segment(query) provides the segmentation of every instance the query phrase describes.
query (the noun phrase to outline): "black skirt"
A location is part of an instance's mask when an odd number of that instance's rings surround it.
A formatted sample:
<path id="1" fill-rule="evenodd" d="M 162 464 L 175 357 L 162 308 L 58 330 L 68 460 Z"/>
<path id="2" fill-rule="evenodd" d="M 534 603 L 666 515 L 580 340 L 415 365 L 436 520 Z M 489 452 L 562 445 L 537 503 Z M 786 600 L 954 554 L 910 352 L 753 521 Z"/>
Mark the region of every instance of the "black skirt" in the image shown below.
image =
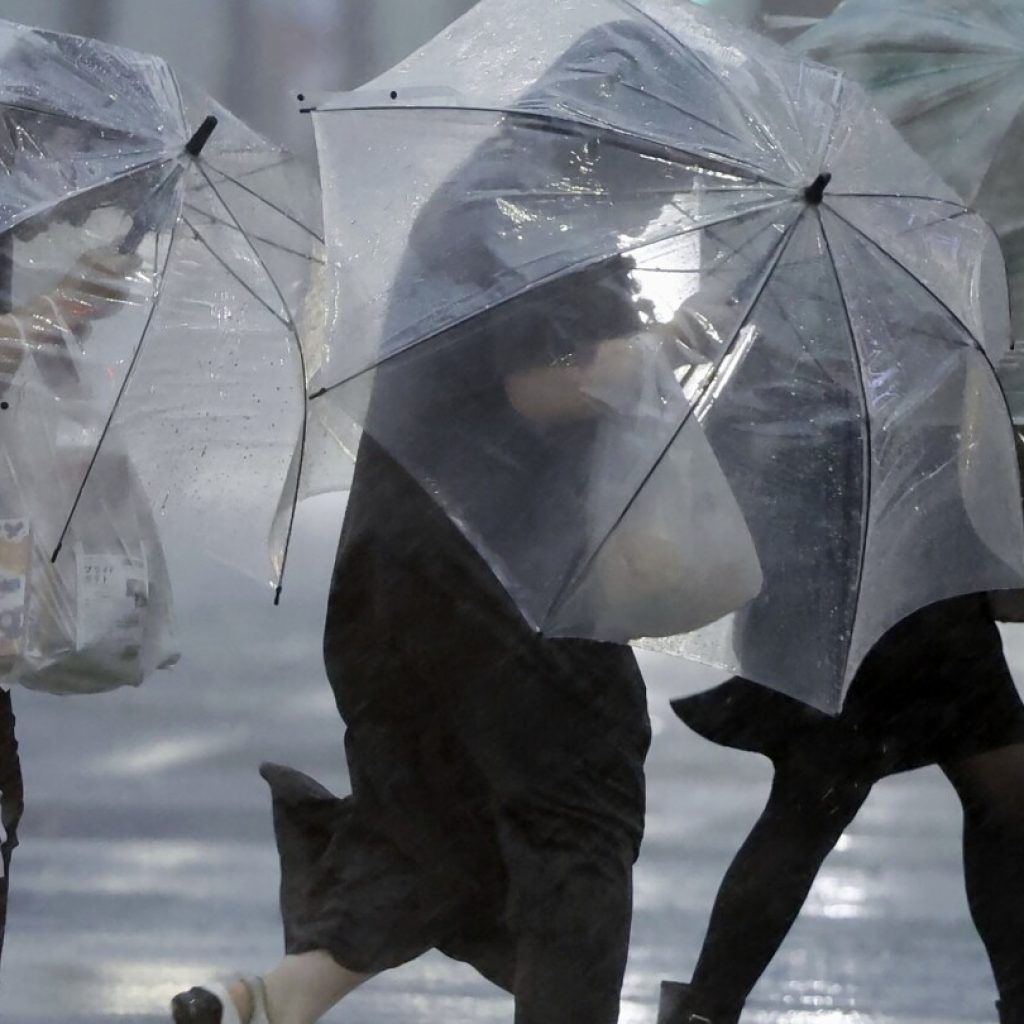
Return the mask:
<path id="1" fill-rule="evenodd" d="M 289 953 L 323 948 L 348 969 L 371 973 L 399 965 L 434 947 L 471 964 L 504 988 L 512 988 L 517 937 L 525 930 L 549 927 L 543 907 L 573 903 L 572 886 L 581 886 L 574 913 L 602 927 L 601 891 L 611 895 L 627 886 L 642 836 L 645 800 L 643 766 L 650 738 L 643 681 L 629 648 L 589 642 L 544 640 L 529 629 L 491 573 L 439 509 L 386 454 L 364 437 L 332 584 L 325 635 L 325 660 L 338 707 L 347 726 L 346 751 L 353 795 L 340 800 L 299 772 L 267 764 L 262 770 L 273 791 L 275 828 L 282 866 L 282 910 Z"/>
<path id="2" fill-rule="evenodd" d="M 718 744 L 764 754 L 778 764 L 799 761 L 869 780 L 931 764 L 949 764 L 1024 740 L 1024 708 L 1003 655 L 1001 639 L 983 594 L 943 601 L 914 613 L 887 633 L 866 658 L 854 680 L 841 714 L 835 718 L 744 678 L 735 678 L 704 693 L 672 702 L 678 716 L 697 733 Z"/>

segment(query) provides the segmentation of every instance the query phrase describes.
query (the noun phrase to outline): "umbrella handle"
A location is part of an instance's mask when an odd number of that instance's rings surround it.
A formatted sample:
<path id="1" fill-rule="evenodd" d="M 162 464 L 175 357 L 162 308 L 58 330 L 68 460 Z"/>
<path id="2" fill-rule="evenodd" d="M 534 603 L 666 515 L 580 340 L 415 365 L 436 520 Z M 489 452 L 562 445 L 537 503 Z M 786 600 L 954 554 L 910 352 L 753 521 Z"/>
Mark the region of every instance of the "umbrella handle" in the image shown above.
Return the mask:
<path id="1" fill-rule="evenodd" d="M 119 254 L 126 255 L 135 252 L 151 229 L 150 219 L 144 215 L 144 211 L 140 211 L 133 219 L 132 225 L 125 237 L 118 248 Z"/>

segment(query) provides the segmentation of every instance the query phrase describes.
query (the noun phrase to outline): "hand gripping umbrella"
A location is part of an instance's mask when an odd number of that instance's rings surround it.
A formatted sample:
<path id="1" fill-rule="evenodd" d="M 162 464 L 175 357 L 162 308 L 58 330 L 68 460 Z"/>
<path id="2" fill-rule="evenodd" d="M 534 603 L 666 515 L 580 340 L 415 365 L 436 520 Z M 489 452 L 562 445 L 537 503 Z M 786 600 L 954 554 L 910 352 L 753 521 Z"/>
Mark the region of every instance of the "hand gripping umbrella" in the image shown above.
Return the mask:
<path id="1" fill-rule="evenodd" d="M 13 304 L 21 337 L 5 339 L 0 371 L 5 400 L 0 421 L 9 452 L 17 448 L 23 465 L 40 465 L 40 434 L 29 423 L 61 423 L 45 434 L 81 451 L 76 473 L 42 481 L 53 507 L 64 507 L 64 529 L 48 540 L 57 553 L 106 446 L 116 443 L 127 450 L 156 512 L 186 532 L 197 553 L 227 561 L 264 580 L 271 574 L 266 547 L 282 485 L 288 482 L 292 512 L 298 491 L 305 423 L 300 325 L 311 270 L 321 262 L 318 192 L 294 158 L 255 133 L 210 99 L 187 90 L 162 60 L 88 40 L 0 22 L 0 233 L 13 239 Z M 88 338 L 65 329 L 88 320 L 101 300 L 118 304 L 93 325 Z M 278 585 L 292 517 L 288 516 L 271 582 Z"/>
<path id="2" fill-rule="evenodd" d="M 952 594 L 1020 585 L 1023 536 L 1011 427 L 991 365 L 1009 346 L 1005 278 L 997 242 L 987 225 L 911 151 L 853 82 L 740 29 L 669 0 L 569 0 L 554 7 L 537 0 L 486 0 L 389 75 L 353 93 L 312 102 L 324 187 L 327 245 L 336 274 L 333 343 L 313 383 L 312 402 L 363 428 L 431 492 L 490 564 L 526 617 L 541 633 L 645 642 L 743 674 L 834 711 L 866 651 L 890 626 L 918 607 Z M 730 521 L 733 496 L 753 539 L 764 583 L 746 607 L 688 635 L 670 635 L 672 607 L 643 641 L 648 599 L 621 622 L 616 611 L 624 588 L 669 575 L 649 589 L 674 605 L 688 588 L 716 585 L 708 564 L 731 576 L 729 537 L 708 529 L 708 518 Z"/>

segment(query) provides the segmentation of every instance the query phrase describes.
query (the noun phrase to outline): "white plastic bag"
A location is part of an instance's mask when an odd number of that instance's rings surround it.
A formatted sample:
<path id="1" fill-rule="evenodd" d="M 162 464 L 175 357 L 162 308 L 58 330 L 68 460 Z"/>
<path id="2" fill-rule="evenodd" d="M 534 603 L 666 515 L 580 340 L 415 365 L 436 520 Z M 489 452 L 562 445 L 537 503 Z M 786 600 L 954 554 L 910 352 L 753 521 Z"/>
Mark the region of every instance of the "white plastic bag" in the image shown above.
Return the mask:
<path id="1" fill-rule="evenodd" d="M 5 685 L 13 683 L 58 694 L 101 692 L 140 683 L 154 670 L 173 664 L 170 584 L 157 531 L 143 488 L 116 434 L 107 434 L 58 559 L 51 563 L 51 555 L 94 450 L 96 434 L 58 412 L 54 397 L 36 382 L 34 386 L 16 385 L 5 393 L 7 408 L 0 412 L 0 677 Z"/>
<path id="2" fill-rule="evenodd" d="M 595 638 L 620 642 L 678 635 L 700 628 L 743 606 L 758 595 L 764 581 L 754 543 L 738 503 L 697 419 L 691 415 L 620 521 L 602 543 L 572 603 L 575 619 L 585 618 Z M 630 464 L 629 453 L 622 448 L 634 437 L 636 465 L 649 464 L 651 450 L 641 434 L 609 429 L 597 446 L 588 503 L 596 538 L 609 529 L 607 490 L 618 487 L 607 467 Z M 639 334 L 630 341 L 638 349 L 636 411 L 681 404 L 682 396 L 658 334 Z"/>

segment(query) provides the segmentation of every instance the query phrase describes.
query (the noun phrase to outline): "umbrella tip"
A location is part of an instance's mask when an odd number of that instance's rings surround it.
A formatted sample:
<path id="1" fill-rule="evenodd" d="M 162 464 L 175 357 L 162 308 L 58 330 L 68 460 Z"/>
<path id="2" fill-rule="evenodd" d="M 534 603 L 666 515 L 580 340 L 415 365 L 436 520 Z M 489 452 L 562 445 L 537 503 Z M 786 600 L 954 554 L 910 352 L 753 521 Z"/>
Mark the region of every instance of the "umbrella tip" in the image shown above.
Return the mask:
<path id="1" fill-rule="evenodd" d="M 831 172 L 821 172 L 814 181 L 804 189 L 804 196 L 806 201 L 811 205 L 819 205 L 822 201 L 826 189 L 832 178 Z"/>
<path id="2" fill-rule="evenodd" d="M 278 584 L 275 590 L 275 594 L 273 603 L 275 607 L 279 607 L 282 595 L 283 588 L 283 584 Z"/>
<path id="3" fill-rule="evenodd" d="M 186 145 L 185 150 L 191 157 L 198 157 L 202 151 L 218 123 L 218 119 L 215 116 L 211 115 L 206 117 L 200 126 Z"/>

